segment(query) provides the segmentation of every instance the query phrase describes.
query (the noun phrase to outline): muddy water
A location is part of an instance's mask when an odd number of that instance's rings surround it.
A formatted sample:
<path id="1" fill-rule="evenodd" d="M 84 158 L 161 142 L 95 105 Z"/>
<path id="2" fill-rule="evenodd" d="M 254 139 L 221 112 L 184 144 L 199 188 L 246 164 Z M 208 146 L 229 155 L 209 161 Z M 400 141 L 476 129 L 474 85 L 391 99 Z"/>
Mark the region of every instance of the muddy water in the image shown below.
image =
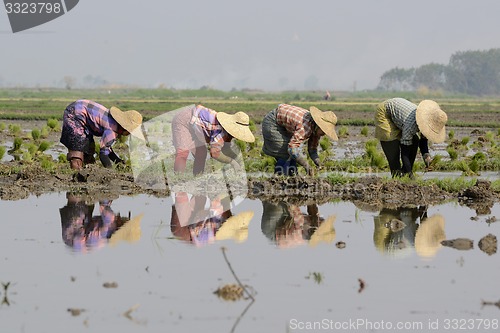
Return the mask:
<path id="1" fill-rule="evenodd" d="M 456 320 L 456 324 L 474 325 L 474 332 L 498 331 L 500 308 L 493 305 L 482 306 L 482 300 L 496 302 L 500 300 L 500 255 L 490 249 L 488 254 L 479 248 L 478 241 L 488 234 L 500 237 L 500 221 L 494 222 L 493 216 L 500 218 L 500 206 L 496 204 L 489 215 L 477 216 L 475 211 L 453 202 L 421 209 L 365 211 L 346 201 L 307 207 L 247 200 L 236 206 L 224 201 L 211 201 L 178 195 L 175 200 L 145 196 L 121 197 L 111 201 L 80 202 L 61 193 L 15 201 L 0 201 L 1 220 L 0 247 L 0 281 L 7 286 L 0 289 L 0 332 L 257 332 L 332 331 L 340 325 L 349 325 L 354 332 L 389 331 L 389 325 L 416 325 L 414 332 L 443 331 Z M 226 301 L 212 293 L 219 288 L 236 282 L 223 256 L 222 246 L 235 273 L 253 294 L 254 302 L 248 299 Z M 457 248 L 441 246 L 439 241 L 466 238 L 472 240 L 472 248 L 466 242 Z M 187 225 L 196 220 L 205 220 L 203 224 Z M 79 228 L 84 220 L 86 229 Z"/>

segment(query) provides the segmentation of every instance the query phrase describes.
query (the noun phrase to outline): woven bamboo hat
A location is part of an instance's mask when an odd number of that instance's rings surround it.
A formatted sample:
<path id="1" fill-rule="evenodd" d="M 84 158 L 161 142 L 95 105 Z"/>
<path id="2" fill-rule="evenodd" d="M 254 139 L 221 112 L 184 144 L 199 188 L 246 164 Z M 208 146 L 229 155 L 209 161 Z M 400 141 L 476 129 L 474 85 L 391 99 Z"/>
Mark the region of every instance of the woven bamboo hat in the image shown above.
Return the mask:
<path id="1" fill-rule="evenodd" d="M 113 106 L 109 109 L 112 116 L 118 123 L 121 126 L 126 130 L 132 135 L 144 141 L 145 141 L 141 128 L 142 120 L 142 115 L 137 111 L 133 110 L 125 111 L 125 112 L 116 107 Z"/>
<path id="2" fill-rule="evenodd" d="M 217 112 L 216 118 L 224 129 L 232 136 L 237 139 L 247 142 L 254 142 L 255 138 L 253 134 L 249 128 L 249 117 L 246 113 L 242 112 L 238 112 L 235 114 L 228 114 L 224 112 Z"/>
<path id="3" fill-rule="evenodd" d="M 436 214 L 422 221 L 416 233 L 415 240 L 415 249 L 418 255 L 422 257 L 433 257 L 437 252 L 441 246 L 441 241 L 446 240 L 445 229 L 445 221 L 443 216 Z"/>
<path id="4" fill-rule="evenodd" d="M 245 211 L 238 214 L 227 219 L 221 226 L 218 230 L 215 237 L 217 241 L 221 240 L 232 239 L 238 242 L 244 242 L 248 237 L 248 226 L 250 222 L 254 215 L 254 211 Z"/>
<path id="5" fill-rule="evenodd" d="M 109 240 L 109 245 L 113 246 L 117 244 L 121 241 L 132 243 L 139 241 L 141 237 L 141 228 L 140 224 L 144 214 L 141 214 L 128 221 L 112 234 Z"/>
<path id="6" fill-rule="evenodd" d="M 446 136 L 445 129 L 445 125 L 447 121 L 447 115 L 439 106 L 435 101 L 429 100 L 424 100 L 419 103 L 416 112 L 416 121 L 419 129 L 422 134 L 429 140 L 435 143 L 440 143 L 444 141 Z"/>
<path id="7" fill-rule="evenodd" d="M 338 137 L 335 131 L 335 126 L 337 122 L 337 118 L 335 114 L 331 111 L 322 111 L 312 105 L 309 109 L 313 119 L 318 126 L 328 137 L 335 141 L 338 141 Z"/>
<path id="8" fill-rule="evenodd" d="M 333 242 L 336 236 L 336 232 L 334 227 L 334 223 L 336 219 L 336 215 L 331 215 L 318 227 L 311 237 L 309 242 L 309 246 L 313 247 L 317 246 L 321 242 L 329 243 Z"/>

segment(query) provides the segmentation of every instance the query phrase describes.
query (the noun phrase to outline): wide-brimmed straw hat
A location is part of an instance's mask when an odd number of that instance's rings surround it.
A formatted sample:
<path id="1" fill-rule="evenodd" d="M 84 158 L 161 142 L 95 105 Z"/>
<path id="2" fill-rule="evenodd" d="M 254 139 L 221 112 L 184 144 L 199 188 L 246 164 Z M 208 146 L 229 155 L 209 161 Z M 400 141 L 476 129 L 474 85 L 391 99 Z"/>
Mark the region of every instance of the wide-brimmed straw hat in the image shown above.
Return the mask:
<path id="1" fill-rule="evenodd" d="M 310 108 L 310 112 L 314 121 L 325 134 L 334 141 L 338 141 L 337 135 L 335 131 L 335 126 L 337 122 L 337 118 L 335 114 L 331 111 L 322 111 L 312 105 Z"/>
<path id="2" fill-rule="evenodd" d="M 217 112 L 216 118 L 224 129 L 232 136 L 237 139 L 247 142 L 254 142 L 255 138 L 250 130 L 249 125 L 249 117 L 246 113 L 242 112 L 238 112 L 235 114 L 228 114 L 224 112 Z"/>
<path id="3" fill-rule="evenodd" d="M 250 222 L 254 215 L 254 211 L 245 211 L 238 214 L 227 219 L 221 226 L 218 230 L 215 237 L 217 241 L 221 240 L 232 239 L 237 242 L 241 242 L 245 241 L 248 237 L 248 226 Z"/>
<path id="4" fill-rule="evenodd" d="M 433 257 L 437 252 L 441 246 L 441 241 L 446 240 L 445 229 L 445 221 L 443 216 L 436 214 L 422 221 L 416 233 L 415 240 L 415 247 L 417 254 L 423 257 Z"/>
<path id="5" fill-rule="evenodd" d="M 311 237 L 309 242 L 309 246 L 313 247 L 317 246 L 321 242 L 329 243 L 333 242 L 336 236 L 336 232 L 334 227 L 334 223 L 336 219 L 336 215 L 331 215 L 318 227 Z"/>
<path id="6" fill-rule="evenodd" d="M 144 141 L 145 141 L 141 128 L 142 120 L 142 115 L 137 111 L 133 110 L 125 111 L 125 112 L 116 107 L 113 106 L 109 109 L 112 116 L 118 123 L 122 127 L 126 130 L 132 135 Z"/>
<path id="7" fill-rule="evenodd" d="M 439 105 L 435 101 L 429 100 L 424 100 L 419 103 L 416 112 L 416 120 L 418 127 L 420 131 L 426 138 L 434 143 L 440 143 L 444 141 L 446 136 L 445 129 L 445 125 L 447 121 L 447 116 L 445 112 L 440 109 Z"/>
<path id="8" fill-rule="evenodd" d="M 128 221 L 112 234 L 109 240 L 109 245 L 113 246 L 117 244 L 121 241 L 132 243 L 139 241 L 141 237 L 141 228 L 140 224 L 144 214 L 141 214 Z"/>

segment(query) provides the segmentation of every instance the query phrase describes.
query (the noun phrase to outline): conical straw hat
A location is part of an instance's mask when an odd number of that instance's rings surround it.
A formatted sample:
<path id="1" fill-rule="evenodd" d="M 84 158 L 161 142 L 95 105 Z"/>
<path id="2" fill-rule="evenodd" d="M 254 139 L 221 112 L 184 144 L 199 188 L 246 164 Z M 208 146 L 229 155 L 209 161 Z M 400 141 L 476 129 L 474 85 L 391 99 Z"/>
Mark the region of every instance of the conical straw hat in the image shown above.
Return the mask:
<path id="1" fill-rule="evenodd" d="M 227 219 L 221 226 L 216 233 L 215 239 L 220 240 L 232 239 L 238 242 L 244 242 L 248 237 L 248 226 L 250 222 L 254 215 L 254 211 L 246 211 L 238 214 Z"/>
<path id="2" fill-rule="evenodd" d="M 238 112 L 232 115 L 222 112 L 217 112 L 216 118 L 224 129 L 232 136 L 237 139 L 247 142 L 254 142 L 255 138 L 249 127 L 249 117 L 246 113 L 242 112 Z"/>
<path id="3" fill-rule="evenodd" d="M 314 121 L 325 134 L 334 141 L 338 141 L 338 137 L 335 131 L 335 126 L 337 122 L 337 118 L 335 114 L 331 111 L 322 111 L 312 105 L 310 108 L 310 112 Z"/>
<path id="4" fill-rule="evenodd" d="M 447 116 L 445 112 L 440 109 L 439 105 L 435 101 L 429 100 L 424 100 L 419 103 L 416 112 L 416 121 L 419 129 L 422 134 L 429 140 L 435 143 L 440 143 L 444 141 L 446 136 L 445 127 L 447 120 Z"/>
<path id="5" fill-rule="evenodd" d="M 125 111 L 125 112 L 116 107 L 112 106 L 110 109 L 110 112 L 113 118 L 126 130 L 132 135 L 144 141 L 145 141 L 141 128 L 142 120 L 142 115 L 137 111 L 133 110 Z"/>

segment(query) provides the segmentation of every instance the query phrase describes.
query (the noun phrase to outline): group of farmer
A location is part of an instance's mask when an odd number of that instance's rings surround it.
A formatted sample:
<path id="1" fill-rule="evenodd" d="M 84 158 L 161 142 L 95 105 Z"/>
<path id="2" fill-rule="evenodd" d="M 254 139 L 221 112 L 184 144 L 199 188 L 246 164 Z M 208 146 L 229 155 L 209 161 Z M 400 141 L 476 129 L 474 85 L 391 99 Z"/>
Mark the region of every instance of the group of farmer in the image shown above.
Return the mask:
<path id="1" fill-rule="evenodd" d="M 388 161 L 392 177 L 407 175 L 413 177 L 412 169 L 419 148 L 427 168 L 432 163 L 427 142 L 439 143 L 444 141 L 447 116 L 434 101 L 424 100 L 417 105 L 403 98 L 392 98 L 380 103 L 377 108 L 375 118 L 375 137 L 380 140 L 383 151 Z M 276 108 L 267 114 L 262 121 L 263 153 L 276 158 L 275 173 L 290 176 L 297 174 L 298 165 L 302 166 L 310 175 L 314 174 L 314 169 L 321 166 L 318 150 L 319 140 L 325 135 L 332 140 L 338 140 L 335 128 L 337 117 L 332 111 L 322 111 L 312 105 L 309 110 L 296 106 L 280 103 Z M 217 112 L 201 105 L 195 105 L 180 112 L 173 118 L 172 125 L 173 145 L 175 149 L 174 172 L 185 172 L 188 155 L 193 153 L 194 161 L 193 174 L 203 173 L 208 150 L 211 157 L 223 163 L 229 164 L 237 170 L 241 167 L 236 154 L 229 146 L 233 138 L 246 142 L 254 142 L 255 138 L 250 129 L 249 116 L 243 112 L 232 114 Z M 67 106 L 64 113 L 62 133 L 60 141 L 68 148 L 68 160 L 72 169 L 80 170 L 85 164 L 95 162 L 94 156 L 95 152 L 94 136 L 100 137 L 99 158 L 103 165 L 108 168 L 123 161 L 112 148 L 118 137 L 131 135 L 144 141 L 142 130 L 142 115 L 135 110 L 123 111 L 116 107 L 107 108 L 91 100 L 78 100 Z M 307 143 L 308 155 L 316 167 L 311 166 L 302 148 Z"/>

